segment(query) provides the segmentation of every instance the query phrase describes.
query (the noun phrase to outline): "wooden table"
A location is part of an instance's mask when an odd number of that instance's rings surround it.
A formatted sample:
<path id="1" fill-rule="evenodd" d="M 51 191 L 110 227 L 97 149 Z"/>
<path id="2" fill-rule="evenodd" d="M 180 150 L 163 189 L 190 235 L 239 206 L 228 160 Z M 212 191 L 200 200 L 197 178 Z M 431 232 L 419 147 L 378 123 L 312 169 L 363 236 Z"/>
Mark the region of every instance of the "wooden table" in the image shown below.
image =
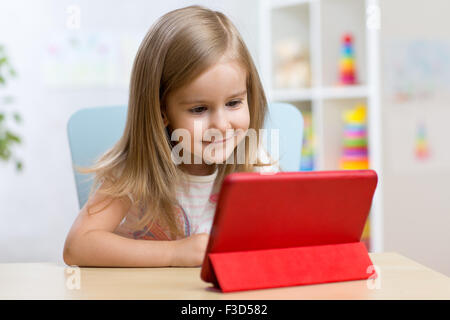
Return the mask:
<path id="1" fill-rule="evenodd" d="M 172 300 L 185 299 L 189 300 L 224 299 L 324 299 L 450 299 L 450 278 L 396 253 L 369 254 L 381 277 L 377 280 L 366 280 L 280 288 L 230 293 L 224 294 L 200 279 L 200 268 L 77 268 L 51 263 L 12 263 L 0 264 L 0 299 L 163 299 Z"/>

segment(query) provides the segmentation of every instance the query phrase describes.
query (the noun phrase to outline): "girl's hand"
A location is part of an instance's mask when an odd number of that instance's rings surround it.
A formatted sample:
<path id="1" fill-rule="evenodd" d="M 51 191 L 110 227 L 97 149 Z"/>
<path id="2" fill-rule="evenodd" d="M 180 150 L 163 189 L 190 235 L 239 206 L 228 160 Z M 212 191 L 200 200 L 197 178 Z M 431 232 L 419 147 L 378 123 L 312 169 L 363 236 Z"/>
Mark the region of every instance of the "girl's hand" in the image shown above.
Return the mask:
<path id="1" fill-rule="evenodd" d="M 186 238 L 174 241 L 174 249 L 172 261 L 172 266 L 187 267 L 192 267 L 201 266 L 205 255 L 209 237 L 209 233 L 201 233 L 199 234 L 195 234 Z"/>

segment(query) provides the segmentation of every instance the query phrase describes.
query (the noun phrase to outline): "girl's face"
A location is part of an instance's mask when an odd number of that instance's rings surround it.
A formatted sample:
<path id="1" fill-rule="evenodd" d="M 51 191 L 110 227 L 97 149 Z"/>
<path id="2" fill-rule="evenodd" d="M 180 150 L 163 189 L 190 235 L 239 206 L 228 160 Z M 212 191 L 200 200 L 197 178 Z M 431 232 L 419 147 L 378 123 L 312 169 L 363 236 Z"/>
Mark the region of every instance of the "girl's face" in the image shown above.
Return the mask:
<path id="1" fill-rule="evenodd" d="M 187 85 L 169 94 L 167 98 L 166 111 L 164 115 L 165 124 L 170 126 L 171 130 L 186 129 L 190 135 L 190 146 L 184 141 L 183 149 L 191 152 L 191 164 L 181 164 L 190 174 L 210 174 L 215 168 L 215 164 L 224 163 L 244 137 L 249 127 L 250 119 L 247 97 L 246 72 L 237 62 L 223 59 L 215 65 L 208 69 Z"/>

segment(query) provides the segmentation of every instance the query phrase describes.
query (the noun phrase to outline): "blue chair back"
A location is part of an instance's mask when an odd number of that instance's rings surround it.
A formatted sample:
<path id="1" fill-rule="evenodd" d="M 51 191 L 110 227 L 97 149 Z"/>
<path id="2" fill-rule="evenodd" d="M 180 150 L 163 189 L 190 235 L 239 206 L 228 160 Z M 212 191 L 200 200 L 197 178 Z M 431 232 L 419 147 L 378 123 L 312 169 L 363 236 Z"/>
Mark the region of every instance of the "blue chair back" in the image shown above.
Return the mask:
<path id="1" fill-rule="evenodd" d="M 82 174 L 77 171 L 75 167 L 87 167 L 93 165 L 95 160 L 116 143 L 120 139 L 125 127 L 127 112 L 127 108 L 123 106 L 114 106 L 112 107 L 99 107 L 83 109 L 76 112 L 70 117 L 67 125 L 69 145 L 70 148 L 78 198 L 80 208 L 83 207 L 88 198 L 92 182 L 93 175 L 89 174 Z"/>
<path id="2" fill-rule="evenodd" d="M 268 107 L 268 112 L 266 116 L 264 128 L 267 129 L 267 141 L 265 145 L 269 153 L 275 157 L 276 155 L 276 151 L 272 150 L 271 135 L 270 129 L 278 129 L 279 145 L 278 155 L 280 167 L 284 171 L 300 171 L 302 145 L 303 139 L 303 118 L 301 112 L 293 105 L 286 103 L 271 103 Z"/>
<path id="3" fill-rule="evenodd" d="M 68 132 L 68 137 L 72 160 L 78 198 L 80 208 L 84 206 L 88 198 L 92 182 L 93 175 L 83 174 L 79 173 L 76 169 L 78 167 L 87 167 L 92 165 L 98 157 L 115 144 L 122 135 L 125 125 L 127 113 L 127 108 L 123 106 L 115 106 L 111 107 L 99 107 L 83 109 L 76 112 L 70 117 L 67 128 Z M 300 167 L 303 127 L 303 119 L 300 111 L 292 105 L 284 103 L 271 103 L 269 107 L 265 122 L 266 129 L 279 129 L 279 137 L 280 141 L 279 148 L 280 165 L 283 171 L 299 171 Z M 267 150 L 271 154 L 270 130 L 268 132 Z"/>

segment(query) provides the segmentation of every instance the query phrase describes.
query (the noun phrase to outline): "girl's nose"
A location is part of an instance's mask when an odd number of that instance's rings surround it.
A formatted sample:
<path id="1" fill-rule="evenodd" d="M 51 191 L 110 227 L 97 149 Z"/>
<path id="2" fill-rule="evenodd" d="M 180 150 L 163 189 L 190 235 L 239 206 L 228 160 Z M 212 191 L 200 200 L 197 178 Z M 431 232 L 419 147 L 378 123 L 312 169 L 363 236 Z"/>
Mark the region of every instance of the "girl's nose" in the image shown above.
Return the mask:
<path id="1" fill-rule="evenodd" d="M 227 129 L 231 129 L 232 127 L 227 117 L 227 115 L 223 108 L 219 108 L 213 112 L 211 116 L 210 125 L 210 129 L 216 129 L 222 133 L 224 136 L 225 134 Z"/>

